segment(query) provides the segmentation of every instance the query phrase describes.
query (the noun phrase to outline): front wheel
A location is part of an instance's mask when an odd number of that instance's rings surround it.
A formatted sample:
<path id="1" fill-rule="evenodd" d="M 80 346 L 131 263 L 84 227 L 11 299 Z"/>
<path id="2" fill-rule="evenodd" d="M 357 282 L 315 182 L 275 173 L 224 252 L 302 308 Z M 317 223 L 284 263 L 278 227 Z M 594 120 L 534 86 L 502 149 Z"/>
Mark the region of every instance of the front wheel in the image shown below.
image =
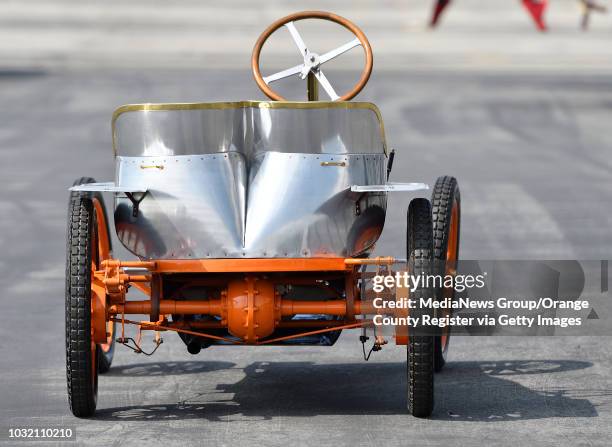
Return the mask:
<path id="1" fill-rule="evenodd" d="M 427 417 L 432 414 L 434 403 L 434 336 L 415 332 L 413 328 L 409 326 L 409 335 L 407 355 L 408 385 L 408 409 L 414 417 Z M 409 273 L 414 276 L 421 275 L 427 276 L 433 274 L 433 239 L 431 205 L 427 199 L 418 198 L 411 201 L 408 212 L 407 239 L 407 256 Z M 410 297 L 418 301 L 422 298 L 429 298 L 432 290 L 423 284 L 410 293 Z M 426 313 L 431 313 L 431 309 L 422 308 L 418 306 L 410 311 L 410 315 L 416 318 Z"/>
<path id="2" fill-rule="evenodd" d="M 433 189 L 431 202 L 432 206 L 432 212 L 434 247 L 434 258 L 440 276 L 453 275 L 456 273 L 459 250 L 461 208 L 460 192 L 457 180 L 450 176 L 443 176 L 438 178 Z M 444 327 L 440 336 L 435 337 L 434 342 L 435 371 L 440 373 L 447 360 L 447 355 L 451 334 L 451 326 Z M 445 288 L 441 287 L 437 291 L 439 301 L 455 299 L 455 292 L 453 287 Z M 441 317 L 450 317 L 453 309 L 448 309 Z"/>
<path id="3" fill-rule="evenodd" d="M 88 417 L 94 414 L 97 402 L 98 382 L 98 373 L 109 369 L 112 361 L 114 327 L 107 324 L 108 339 L 106 344 L 97 345 L 93 340 L 92 325 L 92 287 L 95 271 L 99 269 L 101 261 L 110 257 L 110 242 L 103 200 L 100 194 L 83 195 L 74 191 L 70 196 L 68 213 L 65 308 L 66 326 L 66 368 L 69 405 L 73 414 L 78 417 Z M 76 181 L 74 185 L 93 182 L 91 178 L 84 178 Z"/>

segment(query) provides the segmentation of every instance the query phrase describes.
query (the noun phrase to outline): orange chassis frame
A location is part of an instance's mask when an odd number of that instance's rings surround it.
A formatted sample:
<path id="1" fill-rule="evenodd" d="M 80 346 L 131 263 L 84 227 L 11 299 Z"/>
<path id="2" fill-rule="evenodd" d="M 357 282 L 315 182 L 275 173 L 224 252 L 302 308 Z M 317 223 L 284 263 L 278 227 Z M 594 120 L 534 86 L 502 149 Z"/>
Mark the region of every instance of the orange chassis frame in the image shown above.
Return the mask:
<path id="1" fill-rule="evenodd" d="M 139 340 L 141 330 L 172 331 L 234 344 L 265 345 L 300 337 L 338 330 L 371 326 L 372 322 L 365 315 L 378 313 L 370 302 L 362 299 L 357 280 L 373 274 L 359 271 L 362 265 L 389 266 L 397 261 L 392 257 L 362 258 L 285 258 L 124 261 L 114 259 L 109 256 L 94 270 L 92 280 L 92 333 L 94 342 L 103 345 L 109 343 L 114 335 L 106 323 L 113 322 L 121 324 L 121 339 L 124 339 L 124 324 L 130 324 L 139 326 Z M 164 297 L 162 281 L 178 274 L 194 274 L 192 283 L 221 285 L 221 296 L 204 300 L 175 300 Z M 345 279 L 345 295 L 332 300 L 284 300 L 276 291 L 276 283 L 316 285 L 325 288 L 324 279 Z M 297 314 L 320 314 L 336 316 L 338 320 L 322 321 L 286 321 L 281 318 Z M 195 315 L 202 314 L 217 317 L 212 321 L 168 321 L 166 317 L 171 314 Z M 126 296 L 130 286 L 142 291 L 150 299 L 138 301 L 127 301 Z M 398 326 L 394 336 L 396 344 L 408 344 L 407 332 Z M 277 328 L 291 328 L 300 332 L 280 337 L 269 338 Z M 224 337 L 204 332 L 207 329 L 227 329 L 235 338 Z M 150 321 L 132 321 L 124 316 L 144 313 L 150 316 Z M 102 230 L 98 242 L 103 253 L 108 246 L 107 236 Z M 126 269 L 142 270 L 142 274 L 130 274 Z M 287 275 L 278 280 L 273 279 L 278 272 Z"/>

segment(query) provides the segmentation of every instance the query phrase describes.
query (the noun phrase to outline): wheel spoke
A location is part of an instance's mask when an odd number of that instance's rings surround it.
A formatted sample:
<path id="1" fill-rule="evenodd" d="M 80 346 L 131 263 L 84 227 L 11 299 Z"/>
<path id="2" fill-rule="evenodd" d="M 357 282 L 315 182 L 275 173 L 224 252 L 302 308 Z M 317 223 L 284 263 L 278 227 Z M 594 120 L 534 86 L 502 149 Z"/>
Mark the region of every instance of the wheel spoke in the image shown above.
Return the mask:
<path id="1" fill-rule="evenodd" d="M 360 39 L 356 38 L 355 39 L 335 49 L 323 54 L 319 57 L 320 65 L 344 53 L 357 46 L 361 45 Z"/>
<path id="2" fill-rule="evenodd" d="M 301 64 L 290 68 L 273 74 L 262 78 L 266 84 L 294 75 L 301 73 L 304 67 L 304 64 Z"/>
<path id="3" fill-rule="evenodd" d="M 308 49 L 297 29 L 294 24 L 294 22 L 289 22 L 284 25 L 289 31 L 293 39 L 301 53 L 303 58 L 308 52 Z"/>
<path id="4" fill-rule="evenodd" d="M 332 101 L 339 99 L 339 97 L 336 93 L 331 84 L 321 70 L 316 70 L 314 74 L 320 84 L 326 92 Z"/>

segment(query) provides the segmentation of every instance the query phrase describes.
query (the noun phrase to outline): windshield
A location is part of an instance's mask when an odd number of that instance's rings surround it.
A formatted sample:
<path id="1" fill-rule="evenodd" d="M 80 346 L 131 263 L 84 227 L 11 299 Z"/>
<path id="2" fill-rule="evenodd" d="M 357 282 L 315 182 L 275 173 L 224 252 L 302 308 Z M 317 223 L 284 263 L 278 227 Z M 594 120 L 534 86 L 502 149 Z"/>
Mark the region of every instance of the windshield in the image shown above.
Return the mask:
<path id="1" fill-rule="evenodd" d="M 165 156 L 202 154 L 237 151 L 250 157 L 259 152 L 270 152 L 343 154 L 350 153 L 385 153 L 385 141 L 383 124 L 377 107 L 371 103 L 348 102 L 268 102 L 248 101 L 228 103 L 156 104 L 128 105 L 119 108 L 113 115 L 113 144 L 116 155 L 131 156 Z"/>

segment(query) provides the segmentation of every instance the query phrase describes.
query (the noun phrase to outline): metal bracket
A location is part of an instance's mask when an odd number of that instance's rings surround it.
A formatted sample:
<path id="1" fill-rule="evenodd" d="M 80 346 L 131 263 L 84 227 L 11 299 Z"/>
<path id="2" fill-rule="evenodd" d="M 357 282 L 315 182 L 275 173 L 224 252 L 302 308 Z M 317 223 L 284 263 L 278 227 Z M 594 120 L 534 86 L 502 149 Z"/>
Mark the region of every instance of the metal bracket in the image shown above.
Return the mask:
<path id="1" fill-rule="evenodd" d="M 359 195 L 355 202 L 355 215 L 358 216 L 361 214 L 361 207 L 360 203 L 361 201 L 367 194 L 368 193 L 364 192 Z"/>
<path id="2" fill-rule="evenodd" d="M 388 160 L 387 165 L 387 182 L 389 178 L 392 170 L 395 156 L 395 149 L 391 149 Z"/>
<path id="3" fill-rule="evenodd" d="M 406 183 L 388 182 L 383 185 L 352 185 L 350 189 L 353 192 L 407 192 L 425 190 L 429 190 L 429 185 L 422 183 Z"/>
<path id="4" fill-rule="evenodd" d="M 131 201 L 132 205 L 132 216 L 136 218 L 137 216 L 138 218 L 139 208 L 140 202 L 144 199 L 148 192 L 149 191 L 141 192 L 127 192 L 126 190 L 125 194 L 127 198 Z"/>
<path id="5" fill-rule="evenodd" d="M 147 188 L 136 187 L 130 186 L 123 186 L 117 185 L 113 182 L 104 182 L 100 183 L 87 183 L 73 186 L 69 188 L 70 191 L 89 192 L 108 192 L 119 193 L 123 192 L 138 193 L 143 193 L 147 192 Z"/>

